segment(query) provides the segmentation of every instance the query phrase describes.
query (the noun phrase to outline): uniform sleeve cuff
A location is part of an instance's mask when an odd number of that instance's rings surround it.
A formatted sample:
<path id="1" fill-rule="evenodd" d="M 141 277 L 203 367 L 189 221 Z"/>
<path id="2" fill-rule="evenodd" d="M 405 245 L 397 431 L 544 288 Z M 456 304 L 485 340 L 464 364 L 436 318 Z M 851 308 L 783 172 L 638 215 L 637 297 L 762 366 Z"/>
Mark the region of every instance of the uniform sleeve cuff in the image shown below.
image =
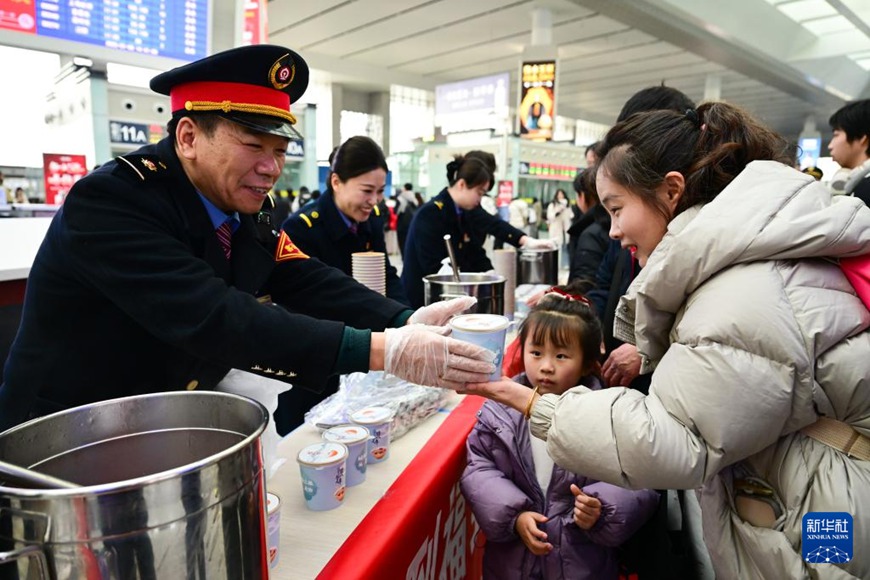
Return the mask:
<path id="1" fill-rule="evenodd" d="M 341 342 L 335 367 L 336 374 L 346 374 L 354 372 L 368 372 L 369 368 L 369 360 L 371 345 L 371 331 L 356 329 L 345 325 Z"/>
<path id="2" fill-rule="evenodd" d="M 541 396 L 532 408 L 530 419 L 530 428 L 532 435 L 544 441 L 546 441 L 555 411 L 556 404 L 559 399 L 559 395 L 553 394 L 546 394 Z"/>
<path id="3" fill-rule="evenodd" d="M 414 314 L 414 310 L 407 309 L 401 312 L 397 315 L 394 318 L 389 324 L 388 327 L 393 328 L 398 328 L 407 324 L 408 319 Z"/>

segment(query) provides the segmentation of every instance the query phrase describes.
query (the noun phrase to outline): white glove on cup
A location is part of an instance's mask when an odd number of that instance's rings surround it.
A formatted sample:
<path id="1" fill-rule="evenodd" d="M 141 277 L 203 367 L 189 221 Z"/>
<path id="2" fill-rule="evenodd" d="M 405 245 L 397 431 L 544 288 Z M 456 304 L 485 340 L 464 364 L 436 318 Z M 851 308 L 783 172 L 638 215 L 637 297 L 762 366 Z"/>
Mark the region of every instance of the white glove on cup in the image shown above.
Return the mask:
<path id="1" fill-rule="evenodd" d="M 554 241 L 550 239 L 539 239 L 526 236 L 525 241 L 521 247 L 524 249 L 535 250 L 552 250 L 556 249 L 556 245 Z"/>
<path id="2" fill-rule="evenodd" d="M 385 350 L 384 371 L 416 384 L 462 390 L 467 382 L 488 382 L 490 374 L 494 371 L 494 353 L 484 348 L 444 336 L 450 329 L 419 325 L 407 325 L 400 328 L 389 328 L 385 330 Z"/>
<path id="3" fill-rule="evenodd" d="M 421 324 L 433 326 L 443 326 L 454 316 L 474 306 L 478 302 L 476 297 L 465 296 L 439 302 L 417 309 L 408 320 L 407 324 Z"/>

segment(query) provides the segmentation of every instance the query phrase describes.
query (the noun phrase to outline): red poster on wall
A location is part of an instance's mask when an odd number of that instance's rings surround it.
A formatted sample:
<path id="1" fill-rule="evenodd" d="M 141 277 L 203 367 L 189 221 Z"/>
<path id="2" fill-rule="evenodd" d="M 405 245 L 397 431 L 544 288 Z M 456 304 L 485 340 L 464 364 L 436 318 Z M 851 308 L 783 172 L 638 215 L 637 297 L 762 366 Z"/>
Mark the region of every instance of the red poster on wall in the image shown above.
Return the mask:
<path id="1" fill-rule="evenodd" d="M 0 0 L 0 29 L 5 29 L 34 34 L 36 33 L 35 4 L 35 0 Z"/>
<path id="2" fill-rule="evenodd" d="M 48 154 L 43 154 L 44 166 L 44 178 L 46 194 L 46 204 L 62 204 L 67 194 L 74 183 L 87 174 L 86 155 Z"/>
<path id="3" fill-rule="evenodd" d="M 507 206 L 512 202 L 514 190 L 513 187 L 513 181 L 503 180 L 498 182 L 498 187 L 497 206 L 500 207 Z"/>
<path id="4" fill-rule="evenodd" d="M 246 0 L 244 3 L 244 9 L 242 45 L 255 45 L 267 42 L 266 21 L 266 0 Z"/>

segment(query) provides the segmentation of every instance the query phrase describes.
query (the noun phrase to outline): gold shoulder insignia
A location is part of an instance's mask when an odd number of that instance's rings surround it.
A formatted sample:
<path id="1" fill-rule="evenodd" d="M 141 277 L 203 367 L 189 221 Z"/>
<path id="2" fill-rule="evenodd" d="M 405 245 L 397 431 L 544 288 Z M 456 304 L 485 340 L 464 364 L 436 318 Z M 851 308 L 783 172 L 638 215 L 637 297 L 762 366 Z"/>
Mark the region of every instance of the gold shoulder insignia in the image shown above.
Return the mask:
<path id="1" fill-rule="evenodd" d="M 373 208 L 374 214 L 379 217 L 380 217 L 380 211 L 378 206 L 376 204 Z"/>
<path id="2" fill-rule="evenodd" d="M 437 201 L 436 200 L 433 204 L 437 206 L 439 210 L 443 209 L 443 202 Z"/>
<path id="3" fill-rule="evenodd" d="M 300 218 L 307 224 L 309 228 L 311 228 L 313 224 L 312 223 L 308 216 L 304 214 L 299 214 Z"/>
<path id="4" fill-rule="evenodd" d="M 115 157 L 119 168 L 125 169 L 128 173 L 131 172 L 143 182 L 153 177 L 165 175 L 168 169 L 158 156 L 152 155 L 129 155 Z"/>
<path id="5" fill-rule="evenodd" d="M 316 219 L 319 218 L 319 212 L 316 211 L 312 211 L 310 215 L 312 219 Z"/>

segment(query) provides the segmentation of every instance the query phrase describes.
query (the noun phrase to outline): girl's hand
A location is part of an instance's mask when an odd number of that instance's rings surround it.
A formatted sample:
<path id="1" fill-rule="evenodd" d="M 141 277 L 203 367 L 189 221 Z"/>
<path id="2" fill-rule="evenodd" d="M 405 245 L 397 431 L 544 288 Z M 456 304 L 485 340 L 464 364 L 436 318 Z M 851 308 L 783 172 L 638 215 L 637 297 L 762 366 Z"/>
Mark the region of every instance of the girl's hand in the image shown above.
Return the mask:
<path id="1" fill-rule="evenodd" d="M 600 517 L 601 513 L 601 503 L 599 499 L 585 494 L 577 485 L 571 484 L 570 489 L 575 497 L 575 501 L 573 513 L 574 523 L 583 530 L 589 530 L 596 524 Z"/>
<path id="2" fill-rule="evenodd" d="M 530 511 L 520 513 L 516 521 L 515 526 L 516 531 L 523 542 L 532 554 L 539 556 L 548 554 L 553 548 L 552 544 L 546 542 L 547 534 L 538 528 L 538 523 L 544 523 L 548 521 L 548 518 L 542 514 Z"/>
<path id="3" fill-rule="evenodd" d="M 524 385 L 517 383 L 506 377 L 499 380 L 485 383 L 466 383 L 464 389 L 459 391 L 460 393 L 477 395 L 485 397 L 507 405 L 521 412 L 525 412 L 532 394 L 532 390 Z"/>

